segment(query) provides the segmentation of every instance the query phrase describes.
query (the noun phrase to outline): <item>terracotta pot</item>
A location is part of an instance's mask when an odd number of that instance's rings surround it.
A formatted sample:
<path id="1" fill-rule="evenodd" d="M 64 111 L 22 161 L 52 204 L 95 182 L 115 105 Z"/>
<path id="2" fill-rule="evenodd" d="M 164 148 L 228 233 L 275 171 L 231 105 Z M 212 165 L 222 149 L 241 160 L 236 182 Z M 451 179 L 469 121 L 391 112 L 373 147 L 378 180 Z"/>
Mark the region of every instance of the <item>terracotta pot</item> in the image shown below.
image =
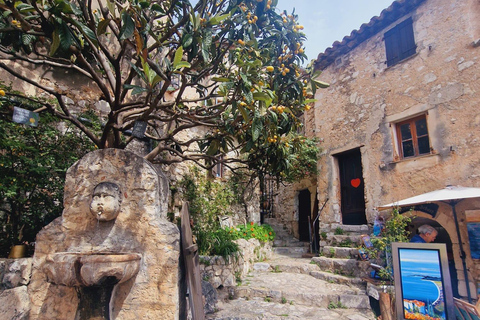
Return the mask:
<path id="1" fill-rule="evenodd" d="M 21 258 L 25 257 L 27 246 L 25 245 L 13 245 L 10 252 L 8 258 L 15 259 Z"/>

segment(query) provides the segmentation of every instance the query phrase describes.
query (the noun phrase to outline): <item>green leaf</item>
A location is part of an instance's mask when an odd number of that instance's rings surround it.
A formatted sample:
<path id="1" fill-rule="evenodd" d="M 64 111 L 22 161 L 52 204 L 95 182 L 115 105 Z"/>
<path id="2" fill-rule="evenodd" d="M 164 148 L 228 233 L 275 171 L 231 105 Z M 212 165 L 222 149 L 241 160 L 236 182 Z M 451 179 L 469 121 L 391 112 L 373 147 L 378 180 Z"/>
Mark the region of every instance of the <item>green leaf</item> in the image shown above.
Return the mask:
<path id="1" fill-rule="evenodd" d="M 173 64 L 174 69 L 178 69 L 176 67 L 181 61 L 183 57 L 183 47 L 181 46 L 179 46 L 175 53 L 174 57 Z"/>
<path id="2" fill-rule="evenodd" d="M 137 66 L 130 62 L 130 64 L 132 68 L 145 82 L 149 82 L 148 81 L 144 72 L 141 71 Z"/>
<path id="3" fill-rule="evenodd" d="M 94 45 L 97 45 L 98 44 L 98 40 L 94 32 L 88 27 L 82 23 L 77 20 L 73 19 L 72 20 L 71 22 L 79 29 L 81 33 L 90 39 Z"/>
<path id="4" fill-rule="evenodd" d="M 134 85 L 125 84 L 124 87 L 124 88 L 128 90 L 133 89 L 132 94 L 133 95 L 134 95 L 148 91 L 147 89 L 140 86 Z"/>
<path id="5" fill-rule="evenodd" d="M 2 17 L 5 18 L 12 14 L 12 11 L 8 10 L 6 10 L 2 13 Z"/>
<path id="6" fill-rule="evenodd" d="M 212 17 L 209 21 L 210 24 L 212 25 L 216 25 L 220 23 L 224 20 L 228 18 L 231 15 L 229 14 L 222 14 L 224 15 L 220 15 Z"/>
<path id="7" fill-rule="evenodd" d="M 214 77 L 210 80 L 217 82 L 231 82 L 231 79 L 223 77 Z"/>
<path id="8" fill-rule="evenodd" d="M 20 4 L 16 5 L 16 8 L 20 13 L 25 14 L 29 12 L 34 12 L 35 10 L 36 9 L 32 6 L 26 3 L 18 3 Z"/>
<path id="9" fill-rule="evenodd" d="M 270 96 L 266 93 L 264 92 L 254 92 L 253 95 L 253 99 L 259 101 L 266 101 L 271 100 Z"/>
<path id="10" fill-rule="evenodd" d="M 122 12 L 122 25 L 119 36 L 120 40 L 124 40 L 129 38 L 133 36 L 135 28 L 135 24 L 133 20 L 130 15 L 126 12 Z"/>
<path id="11" fill-rule="evenodd" d="M 161 13 L 165 13 L 164 9 L 159 5 L 160 4 L 155 3 L 151 6 L 151 10 L 154 11 L 156 11 Z"/>
<path id="12" fill-rule="evenodd" d="M 57 30 L 54 30 L 52 34 L 52 43 L 50 49 L 49 55 L 53 56 L 55 54 L 59 47 L 60 43 L 60 38 Z"/>
<path id="13" fill-rule="evenodd" d="M 257 141 L 259 137 L 262 133 L 263 126 L 263 122 L 260 120 L 262 119 L 257 117 L 253 119 L 252 126 L 252 139 L 253 141 Z"/>
<path id="14" fill-rule="evenodd" d="M 110 12 L 112 15 L 112 16 L 116 17 L 116 12 L 114 2 L 115 1 L 105 0 L 108 8 Z"/>
<path id="15" fill-rule="evenodd" d="M 178 70 L 185 67 L 186 68 L 190 68 L 191 66 L 192 65 L 188 62 L 186 61 L 182 61 L 180 62 L 175 66 L 174 71 Z"/>
<path id="16" fill-rule="evenodd" d="M 182 39 L 182 45 L 184 48 L 188 48 L 193 42 L 193 36 L 191 34 L 187 33 L 186 35 L 185 33 Z"/>
<path id="17" fill-rule="evenodd" d="M 243 117 L 244 121 L 248 123 L 248 122 L 250 119 L 249 115 L 244 107 L 240 105 L 238 105 L 238 108 L 241 113 Z"/>
<path id="18" fill-rule="evenodd" d="M 246 84 L 244 85 L 251 86 L 251 84 L 250 80 L 249 80 L 247 75 L 243 73 L 240 73 L 240 76 L 243 81 Z"/>
<path id="19" fill-rule="evenodd" d="M 143 1 L 139 2 L 141 8 L 143 9 L 147 9 L 149 7 L 150 3 L 147 1 Z"/>
<path id="20" fill-rule="evenodd" d="M 314 83 L 317 88 L 328 88 L 330 85 L 328 83 L 312 79 L 312 83 Z"/>
<path id="21" fill-rule="evenodd" d="M 56 1 L 56 4 L 55 11 L 59 10 L 59 13 L 69 14 L 73 14 L 74 12 L 73 8 L 72 7 L 68 1 Z"/>
<path id="22" fill-rule="evenodd" d="M 59 25 L 57 30 L 60 40 L 60 46 L 64 51 L 68 51 L 71 45 L 73 45 L 75 42 L 74 38 L 69 28 L 65 22 L 61 20 L 61 24 Z"/>
<path id="23" fill-rule="evenodd" d="M 97 34 L 100 35 L 104 34 L 106 31 L 110 21 L 110 19 L 104 19 L 99 22 L 97 28 Z"/>
<path id="24" fill-rule="evenodd" d="M 207 155 L 212 156 L 213 156 L 218 153 L 219 148 L 220 144 L 218 140 L 214 139 L 216 140 L 212 140 L 206 152 Z"/>

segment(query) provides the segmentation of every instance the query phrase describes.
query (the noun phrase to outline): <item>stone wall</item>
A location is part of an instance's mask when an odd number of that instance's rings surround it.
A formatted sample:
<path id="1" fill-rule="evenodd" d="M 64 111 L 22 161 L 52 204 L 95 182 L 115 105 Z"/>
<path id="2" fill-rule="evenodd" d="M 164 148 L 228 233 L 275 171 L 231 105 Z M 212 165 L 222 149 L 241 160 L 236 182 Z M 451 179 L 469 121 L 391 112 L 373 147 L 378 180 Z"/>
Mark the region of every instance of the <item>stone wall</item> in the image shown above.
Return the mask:
<path id="1" fill-rule="evenodd" d="M 237 279 L 246 276 L 248 272 L 252 270 L 254 262 L 261 261 L 271 258 L 273 253 L 271 243 L 263 243 L 256 239 L 249 239 L 248 241 L 244 239 L 239 239 L 234 241 L 239 245 L 239 254 L 238 258 L 230 257 L 227 262 L 222 256 L 200 256 L 200 267 L 202 278 L 210 283 L 214 288 L 231 287 L 236 286 L 237 282 Z"/>
<path id="2" fill-rule="evenodd" d="M 27 319 L 30 308 L 30 300 L 28 294 L 27 286 L 30 282 L 33 258 L 23 258 L 21 259 L 0 259 L 0 319 L 18 320 Z"/>

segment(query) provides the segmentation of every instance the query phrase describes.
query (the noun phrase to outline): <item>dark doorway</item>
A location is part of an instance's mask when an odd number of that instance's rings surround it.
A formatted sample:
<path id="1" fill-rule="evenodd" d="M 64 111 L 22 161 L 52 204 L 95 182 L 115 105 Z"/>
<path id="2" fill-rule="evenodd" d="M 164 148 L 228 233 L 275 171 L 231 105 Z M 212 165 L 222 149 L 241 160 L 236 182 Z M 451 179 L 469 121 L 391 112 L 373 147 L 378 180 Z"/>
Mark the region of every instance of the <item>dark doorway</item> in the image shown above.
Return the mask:
<path id="1" fill-rule="evenodd" d="M 311 217 L 311 200 L 310 198 L 311 192 L 307 189 L 300 191 L 298 196 L 299 210 L 299 241 L 310 241 L 309 236 L 309 217 Z"/>
<path id="2" fill-rule="evenodd" d="M 337 155 L 339 167 L 340 175 L 341 201 L 341 207 L 343 224 L 350 225 L 359 225 L 367 223 L 365 212 L 364 185 L 361 158 L 361 154 L 359 149 L 357 149 Z"/>

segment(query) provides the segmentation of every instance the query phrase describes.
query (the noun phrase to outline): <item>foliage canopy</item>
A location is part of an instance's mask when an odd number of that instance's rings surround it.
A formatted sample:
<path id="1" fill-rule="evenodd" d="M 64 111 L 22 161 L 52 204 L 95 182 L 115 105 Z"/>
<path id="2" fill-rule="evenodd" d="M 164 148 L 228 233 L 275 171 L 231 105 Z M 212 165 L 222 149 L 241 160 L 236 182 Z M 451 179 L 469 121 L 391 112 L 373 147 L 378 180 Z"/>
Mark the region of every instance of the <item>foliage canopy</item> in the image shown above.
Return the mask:
<path id="1" fill-rule="evenodd" d="M 314 79 L 313 69 L 303 70 L 300 66 L 305 59 L 303 44 L 305 37 L 296 16 L 281 12 L 276 8 L 277 0 L 120 0 L 114 1 L 22 0 L 18 1 L 0 0 L 0 67 L 15 79 L 33 85 L 44 96 L 55 99 L 54 103 L 35 98 L 55 117 L 71 122 L 92 140 L 98 148 L 125 148 L 133 139 L 132 130 L 136 125 L 147 124 L 145 136 L 154 143 L 145 158 L 155 163 L 169 164 L 189 159 L 204 167 L 211 167 L 218 160 L 228 166 L 232 162 L 240 162 L 257 171 L 278 176 L 292 167 L 288 157 L 300 140 L 291 141 L 288 135 L 300 125 L 298 117 L 310 108 L 311 96 L 317 88 L 328 86 Z M 91 88 L 91 102 L 81 106 L 76 103 L 82 97 L 66 89 L 59 79 L 73 76 L 82 78 Z M 101 101 L 106 107 L 102 128 L 92 128 L 79 113 L 90 111 L 100 116 L 96 101 Z M 54 77 L 26 76 L 25 70 L 32 70 L 40 68 Z M 234 157 L 218 157 L 229 152 L 237 153 Z M 12 62 L 19 62 L 25 69 L 15 66 Z"/>

